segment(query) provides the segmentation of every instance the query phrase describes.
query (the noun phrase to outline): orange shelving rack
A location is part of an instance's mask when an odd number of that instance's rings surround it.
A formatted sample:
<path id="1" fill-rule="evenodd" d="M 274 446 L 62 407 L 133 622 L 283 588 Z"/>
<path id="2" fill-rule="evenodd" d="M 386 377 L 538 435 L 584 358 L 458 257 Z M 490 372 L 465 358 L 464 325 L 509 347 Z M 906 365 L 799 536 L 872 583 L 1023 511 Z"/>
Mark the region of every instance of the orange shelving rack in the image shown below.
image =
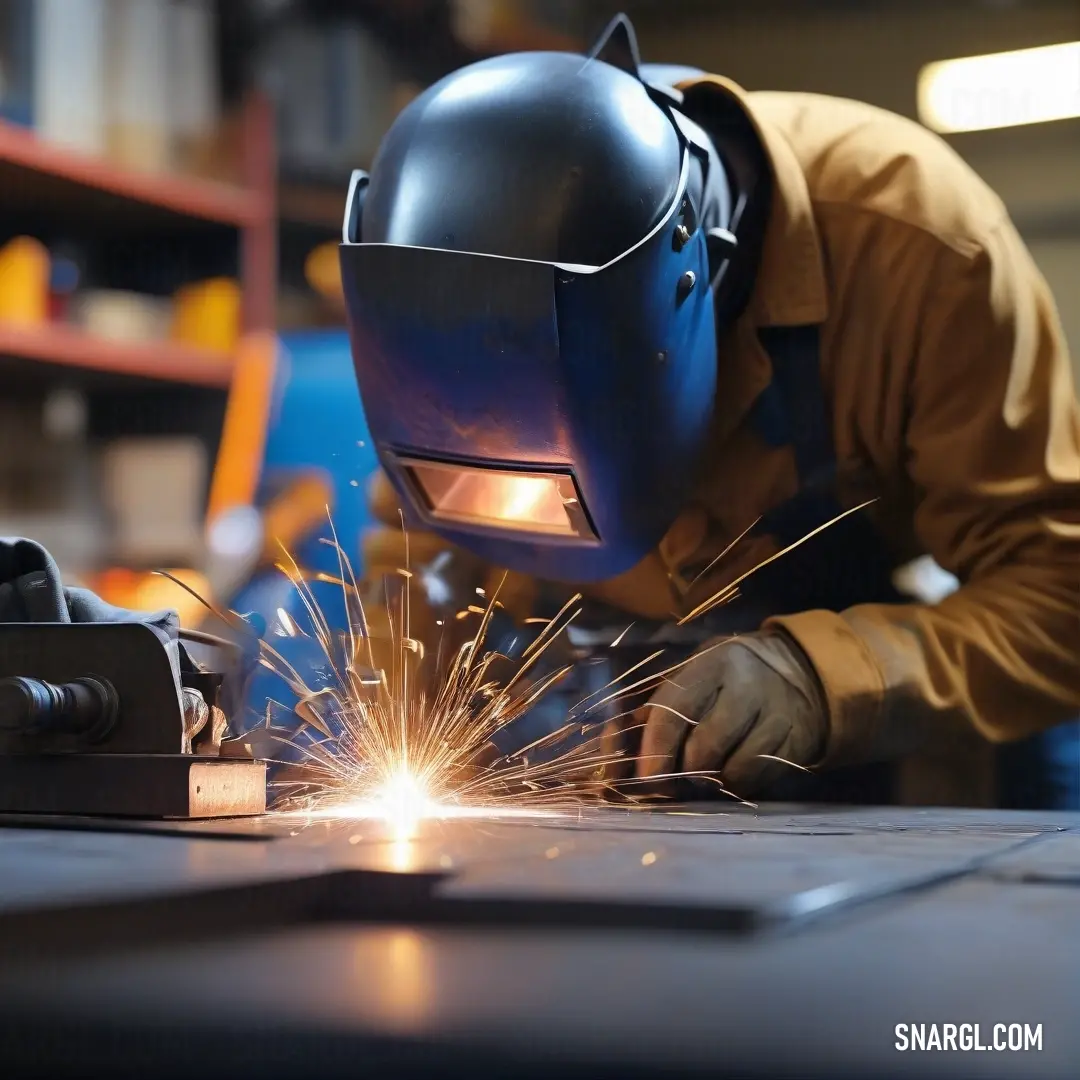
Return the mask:
<path id="1" fill-rule="evenodd" d="M 209 482 L 207 517 L 236 505 L 253 503 L 259 479 L 276 362 L 277 227 L 277 169 L 273 109 L 264 96 L 250 93 L 241 104 L 236 126 L 237 174 L 231 182 L 176 173 L 138 171 L 51 143 L 27 129 L 0 119 L 0 206 L 91 222 L 118 221 L 148 244 L 147 236 L 166 237 L 180 227 L 214 231 L 231 244 L 230 231 L 235 229 L 242 311 L 241 335 L 234 350 L 218 351 L 167 340 L 126 341 L 103 338 L 65 322 L 0 323 L 0 360 L 37 381 L 64 381 L 73 373 L 94 388 L 159 386 L 168 399 L 171 387 L 220 392 L 225 420 Z M 102 595 L 112 592 L 104 587 L 119 571 L 102 575 Z M 185 612 L 185 622 L 197 622 L 198 611 Z M 109 599 L 123 603 L 123 589 Z M 144 219 L 148 227 L 143 233 L 136 224 Z"/>
<path id="2" fill-rule="evenodd" d="M 48 143 L 29 130 L 0 119 L 0 192 L 23 185 L 47 186 L 57 197 L 69 201 L 100 199 L 131 204 L 132 209 L 153 209 L 193 221 L 234 227 L 240 231 L 241 250 L 240 265 L 245 331 L 268 331 L 274 327 L 276 286 L 276 167 L 272 109 L 264 97 L 253 94 L 244 101 L 241 118 L 242 176 L 233 184 L 183 175 L 141 172 Z M 46 324 L 39 327 L 0 327 L 0 355 L 199 385 L 228 385 L 232 358 L 167 343 L 134 344 L 99 341 L 71 327 Z"/>

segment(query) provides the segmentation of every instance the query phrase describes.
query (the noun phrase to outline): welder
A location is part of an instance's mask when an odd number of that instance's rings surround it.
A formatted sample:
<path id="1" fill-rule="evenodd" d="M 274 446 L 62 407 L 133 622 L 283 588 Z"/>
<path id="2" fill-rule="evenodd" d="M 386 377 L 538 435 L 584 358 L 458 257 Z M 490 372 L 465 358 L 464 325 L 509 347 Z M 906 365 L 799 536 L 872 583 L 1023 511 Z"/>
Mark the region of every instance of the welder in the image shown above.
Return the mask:
<path id="1" fill-rule="evenodd" d="M 404 565 L 406 541 L 415 577 L 453 583 L 454 607 L 504 579 L 500 600 L 520 621 L 580 590 L 597 643 L 632 621 L 638 643 L 696 649 L 692 659 L 610 734 L 614 746 L 639 730 L 630 768 L 639 779 L 710 771 L 741 796 L 766 795 L 795 764 L 819 776 L 852 776 L 966 731 L 992 745 L 1043 733 L 1080 713 L 1080 417 L 1066 344 L 1050 292 L 999 199 L 943 141 L 913 122 L 862 103 L 798 93 L 747 92 L 721 76 L 641 64 L 630 22 L 619 16 L 589 56 L 530 52 L 481 61 L 444 78 L 404 110 L 386 136 L 370 172 L 353 175 L 340 258 L 358 387 L 383 468 L 371 496 L 385 528 L 364 549 L 370 580 Z M 898 587 L 896 569 L 924 556 L 959 584 L 938 602 L 914 599 Z M 750 569 L 832 521 L 815 536 L 745 579 L 734 601 L 684 624 L 684 618 Z M 428 593 L 429 624 L 441 605 L 434 584 Z M 413 602 L 414 628 L 425 620 L 419 594 Z"/>

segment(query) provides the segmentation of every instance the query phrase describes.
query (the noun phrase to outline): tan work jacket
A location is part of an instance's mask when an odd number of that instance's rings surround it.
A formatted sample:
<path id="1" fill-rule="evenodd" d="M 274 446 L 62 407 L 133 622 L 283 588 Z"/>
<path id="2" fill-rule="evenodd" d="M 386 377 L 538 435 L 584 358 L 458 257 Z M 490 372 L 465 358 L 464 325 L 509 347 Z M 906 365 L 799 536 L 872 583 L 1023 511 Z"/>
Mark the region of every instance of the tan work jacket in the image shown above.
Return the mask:
<path id="1" fill-rule="evenodd" d="M 718 429 L 703 484 L 656 551 L 630 572 L 582 591 L 637 616 L 679 618 L 777 548 L 767 537 L 747 539 L 690 589 L 679 572 L 722 551 L 761 515 L 794 494 L 798 482 L 791 450 L 766 446 L 747 421 L 751 404 L 771 380 L 771 363 L 757 336 L 760 328 L 820 324 L 821 363 L 840 474 L 850 478 L 846 498 L 875 497 L 873 512 L 900 561 L 926 553 L 960 580 L 962 586 L 940 604 L 862 605 L 837 613 L 817 609 L 771 620 L 797 639 L 821 677 L 831 713 L 830 764 L 865 760 L 893 721 L 949 725 L 961 720 L 995 742 L 1020 737 L 1080 713 L 1080 418 L 1067 349 L 1052 296 L 998 198 L 943 141 L 914 123 L 866 104 L 805 94 L 744 91 L 726 80 L 712 78 L 684 87 L 689 115 L 719 94 L 743 108 L 763 140 L 774 171 L 773 199 L 759 276 L 749 308 L 719 343 Z M 401 540 L 392 527 L 371 535 L 364 550 L 372 573 L 402 564 Z M 394 497 L 384 479 L 373 487 L 374 510 L 389 524 L 397 521 Z M 503 597 L 525 615 L 531 594 L 529 583 L 511 579 Z M 414 563 L 432 548 L 430 539 L 412 537 Z M 475 567 L 475 585 L 498 579 Z"/>

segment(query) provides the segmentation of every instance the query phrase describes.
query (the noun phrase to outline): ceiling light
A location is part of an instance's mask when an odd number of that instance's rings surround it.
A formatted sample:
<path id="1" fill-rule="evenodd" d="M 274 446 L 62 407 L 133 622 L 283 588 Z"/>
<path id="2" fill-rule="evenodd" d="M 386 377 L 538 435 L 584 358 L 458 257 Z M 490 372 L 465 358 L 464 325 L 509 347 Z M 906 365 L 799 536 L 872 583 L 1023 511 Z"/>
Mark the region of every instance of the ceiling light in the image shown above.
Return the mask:
<path id="1" fill-rule="evenodd" d="M 925 66 L 918 76 L 918 112 L 920 120 L 931 129 L 943 133 L 993 129 L 1080 117 L 1080 41 L 1028 49 L 940 61 Z"/>

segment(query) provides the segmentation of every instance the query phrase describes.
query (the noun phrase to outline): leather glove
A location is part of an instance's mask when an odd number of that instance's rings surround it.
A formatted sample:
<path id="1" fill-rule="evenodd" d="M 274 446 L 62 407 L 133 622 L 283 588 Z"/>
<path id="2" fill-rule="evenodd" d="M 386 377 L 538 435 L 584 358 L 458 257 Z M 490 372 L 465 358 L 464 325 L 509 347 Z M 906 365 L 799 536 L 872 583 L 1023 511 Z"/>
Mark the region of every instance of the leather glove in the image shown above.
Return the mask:
<path id="1" fill-rule="evenodd" d="M 612 772 L 613 779 L 667 777 L 675 773 L 710 773 L 738 797 L 752 797 L 771 779 L 790 766 L 760 755 L 769 755 L 807 768 L 816 764 L 824 754 L 828 728 L 827 704 L 816 673 L 794 640 L 782 632 L 769 631 L 716 641 L 704 646 L 684 666 L 670 674 L 648 703 L 618 725 L 609 725 L 603 746 L 606 753 L 621 749 L 627 756 L 624 768 Z M 661 782 L 650 787 L 656 794 L 671 794 L 673 784 Z M 633 783 L 625 789 L 627 794 L 649 790 Z"/>

